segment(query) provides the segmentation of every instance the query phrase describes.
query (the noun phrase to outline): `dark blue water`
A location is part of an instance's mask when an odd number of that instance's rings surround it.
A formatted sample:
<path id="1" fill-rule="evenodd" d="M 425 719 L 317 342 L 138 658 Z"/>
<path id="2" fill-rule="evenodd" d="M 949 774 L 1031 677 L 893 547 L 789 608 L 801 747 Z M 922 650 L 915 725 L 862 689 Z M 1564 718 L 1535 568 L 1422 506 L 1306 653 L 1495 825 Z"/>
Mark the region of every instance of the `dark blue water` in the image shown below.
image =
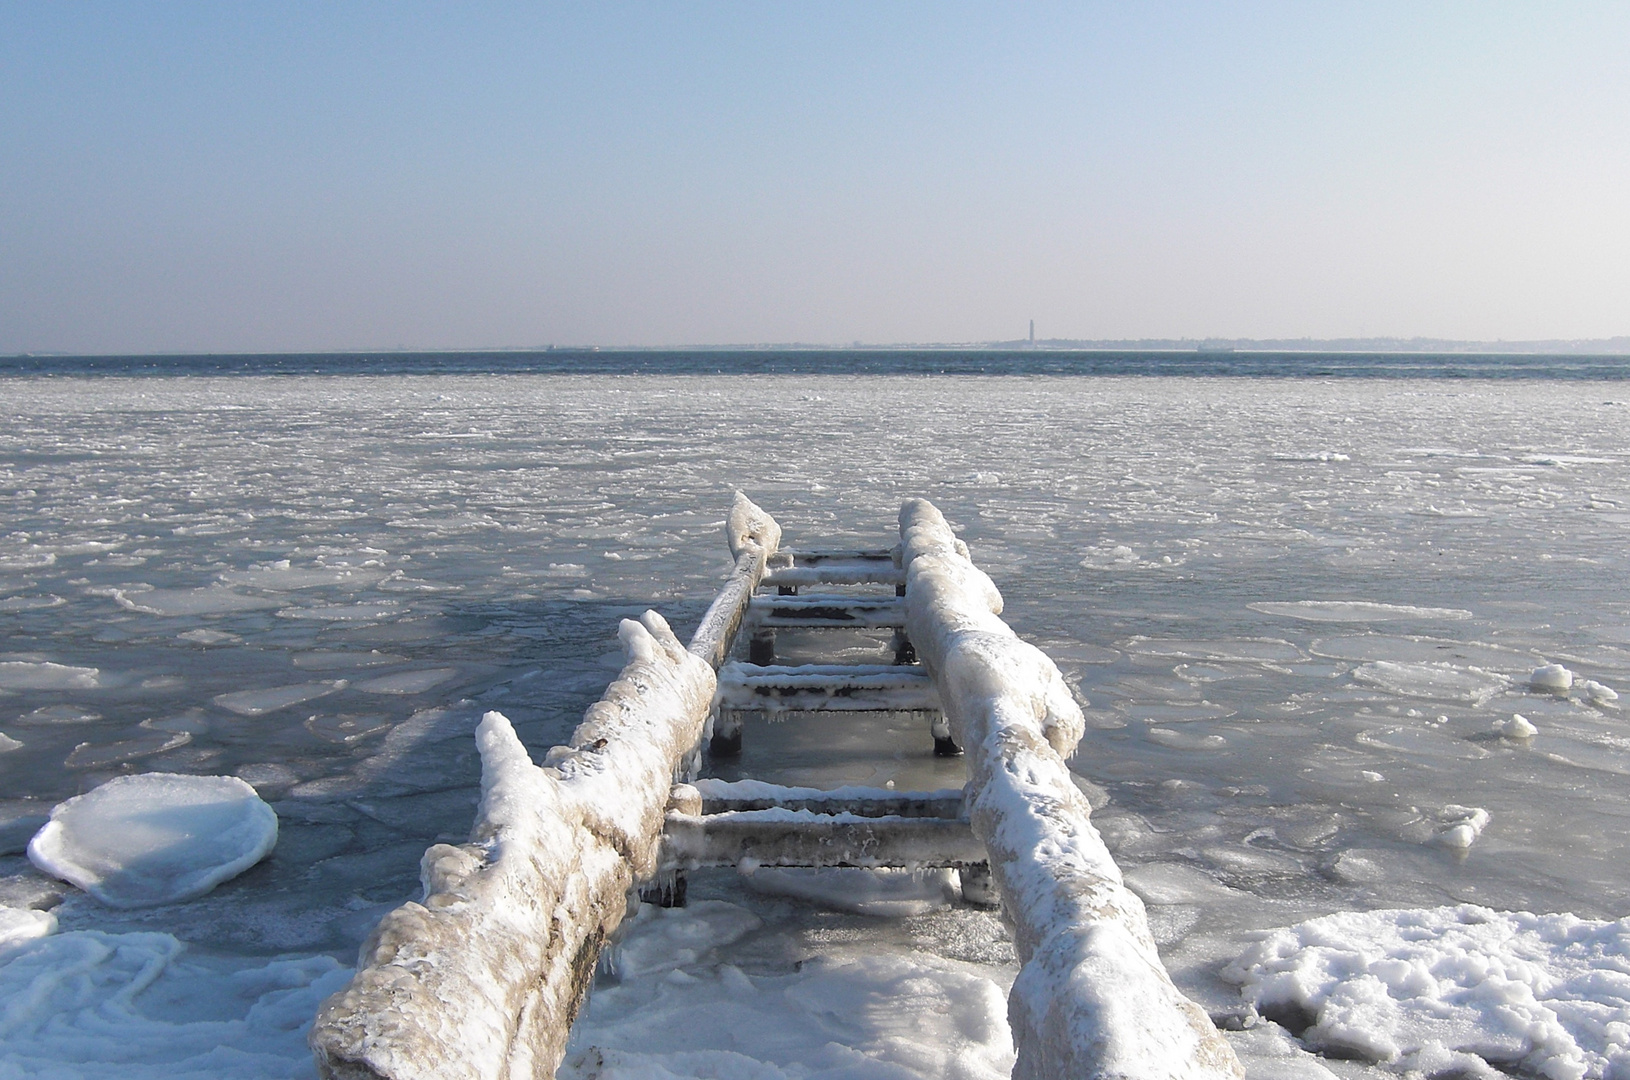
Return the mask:
<path id="1" fill-rule="evenodd" d="M 1448 353 L 1374 353 L 959 350 L 854 350 L 626 351 L 556 350 L 529 352 L 357 352 L 351 353 L 0 357 L 0 376 L 131 376 L 489 374 L 776 374 L 1180 376 L 1595 380 L 1630 379 L 1630 356 Z"/>

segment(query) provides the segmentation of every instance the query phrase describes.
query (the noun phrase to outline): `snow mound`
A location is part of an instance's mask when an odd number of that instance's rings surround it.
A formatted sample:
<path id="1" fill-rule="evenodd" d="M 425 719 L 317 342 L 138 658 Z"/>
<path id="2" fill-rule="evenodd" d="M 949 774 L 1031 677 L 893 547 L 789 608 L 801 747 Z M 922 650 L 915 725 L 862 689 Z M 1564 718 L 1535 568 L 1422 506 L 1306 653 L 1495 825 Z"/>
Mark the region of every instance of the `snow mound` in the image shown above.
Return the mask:
<path id="1" fill-rule="evenodd" d="M 1242 985 L 1244 995 L 1264 1016 L 1278 1020 L 1314 1048 L 1429 1074 L 1458 1066 L 1464 1074 L 1496 1076 L 1482 1063 L 1556 1080 L 1590 1080 L 1623 1075 L 1630 1066 L 1630 919 L 1611 922 L 1586 921 L 1569 914 L 1505 913 L 1469 905 L 1443 908 L 1339 913 L 1274 931 L 1223 970 L 1224 977 Z"/>
<path id="2" fill-rule="evenodd" d="M 73 883 L 110 906 L 129 908 L 171 903 L 200 896 L 252 866 L 271 851 L 277 840 L 277 816 L 248 783 L 235 777 L 151 773 L 116 778 L 89 792 L 59 804 L 28 846 L 29 859 L 42 871 Z"/>
<path id="3" fill-rule="evenodd" d="M 29 942 L 0 962 L 0 1077 L 42 1076 L 131 1080 L 222 1080 L 311 1077 L 313 1061 L 304 1036 L 320 1000 L 343 984 L 350 971 L 327 955 L 269 960 L 194 957 L 170 934 L 78 931 Z"/>

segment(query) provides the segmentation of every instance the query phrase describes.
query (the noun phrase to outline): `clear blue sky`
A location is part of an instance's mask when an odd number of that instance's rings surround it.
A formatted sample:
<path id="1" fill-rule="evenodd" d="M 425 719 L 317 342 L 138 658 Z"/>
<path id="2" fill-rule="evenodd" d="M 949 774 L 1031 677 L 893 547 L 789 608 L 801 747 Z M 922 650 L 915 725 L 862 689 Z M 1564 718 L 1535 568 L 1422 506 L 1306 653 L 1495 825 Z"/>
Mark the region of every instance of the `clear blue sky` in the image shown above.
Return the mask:
<path id="1" fill-rule="evenodd" d="M 346 347 L 982 340 L 1020 337 L 1033 317 L 1041 337 L 1433 335 L 1481 340 L 1630 334 L 1630 4 L 728 4 L 549 5 L 0 3 L 0 351 L 319 350 Z"/>

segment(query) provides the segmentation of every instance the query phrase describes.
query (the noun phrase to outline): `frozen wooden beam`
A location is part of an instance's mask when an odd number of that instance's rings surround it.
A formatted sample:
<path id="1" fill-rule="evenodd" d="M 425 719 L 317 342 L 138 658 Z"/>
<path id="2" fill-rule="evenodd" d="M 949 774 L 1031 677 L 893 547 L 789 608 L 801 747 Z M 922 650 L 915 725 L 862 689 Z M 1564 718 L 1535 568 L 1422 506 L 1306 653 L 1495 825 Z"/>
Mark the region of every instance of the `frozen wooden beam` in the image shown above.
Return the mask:
<path id="1" fill-rule="evenodd" d="M 661 861 L 664 870 L 749 865 L 788 867 L 970 867 L 986 863 L 984 847 L 975 839 L 966 821 L 940 818 L 866 817 L 850 814 L 825 814 L 802 810 L 772 809 L 703 815 L 667 814 Z"/>
<path id="2" fill-rule="evenodd" d="M 819 585 L 904 584 L 905 576 L 892 550 L 808 552 L 781 551 L 771 560 L 763 583 L 768 586 L 805 587 Z"/>
<path id="3" fill-rule="evenodd" d="M 699 797 L 698 812 L 707 814 L 772 809 L 807 810 L 817 813 L 843 813 L 864 817 L 897 817 L 959 819 L 963 817 L 963 791 L 959 788 L 920 792 L 856 786 L 822 789 L 778 785 L 756 780 L 726 781 L 706 777 L 690 785 Z"/>
<path id="4" fill-rule="evenodd" d="M 750 603 L 749 616 L 754 625 L 768 629 L 789 628 L 900 628 L 904 626 L 905 610 L 903 600 L 895 597 L 859 597 L 839 595 L 806 595 L 800 596 L 754 597 Z"/>
<path id="5" fill-rule="evenodd" d="M 809 712 L 830 711 L 908 711 L 939 712 L 941 702 L 934 682 L 923 668 L 903 665 L 814 665 L 762 666 L 733 662 L 720 669 L 716 707 L 721 711 Z"/>
<path id="6" fill-rule="evenodd" d="M 780 527 L 770 516 L 738 492 L 727 526 L 730 549 L 736 560 L 731 576 L 704 615 L 688 646 L 689 652 L 704 659 L 716 670 L 724 663 L 740 629 L 755 591 L 763 579 L 768 559 L 775 553 L 780 537 Z"/>
<path id="7" fill-rule="evenodd" d="M 972 832 L 985 846 L 1004 911 L 1011 918 L 1021 967 L 1009 998 L 1009 1017 L 1018 1053 L 1014 1080 L 1238 1080 L 1244 1073 L 1232 1050 L 1203 1010 L 1177 990 L 1161 961 L 1142 903 L 1129 889 L 1090 820 L 1090 806 L 1074 784 L 1065 761 L 1082 735 L 1085 719 L 1060 673 L 1044 653 L 1019 639 L 1000 617 L 1002 599 L 991 579 L 976 568 L 938 510 L 924 500 L 911 500 L 901 510 L 900 525 L 907 572 L 907 630 L 918 655 L 939 684 L 952 736 L 966 749 L 969 769 L 968 800 Z"/>

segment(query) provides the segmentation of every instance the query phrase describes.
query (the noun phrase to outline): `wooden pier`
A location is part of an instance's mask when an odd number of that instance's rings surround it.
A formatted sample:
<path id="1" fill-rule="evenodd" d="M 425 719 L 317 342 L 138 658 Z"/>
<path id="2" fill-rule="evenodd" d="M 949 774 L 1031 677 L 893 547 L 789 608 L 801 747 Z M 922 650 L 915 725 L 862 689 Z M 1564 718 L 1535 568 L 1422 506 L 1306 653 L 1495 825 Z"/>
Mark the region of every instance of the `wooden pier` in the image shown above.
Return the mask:
<path id="1" fill-rule="evenodd" d="M 1140 900 L 1125 888 L 1065 764 L 1083 732 L 1081 711 L 1053 663 L 1000 620 L 1001 597 L 933 506 L 915 499 L 900 511 L 900 544 L 866 551 L 782 550 L 780 525 L 739 495 L 726 529 L 735 568 L 686 647 L 655 612 L 621 626 L 627 665 L 571 739 L 535 766 L 502 716 L 488 713 L 477 733 L 483 761 L 482 802 L 470 844 L 433 846 L 423 858 L 424 898 L 388 914 L 365 946 L 352 984 L 324 1004 L 310 1035 L 320 1074 L 331 1079 L 552 1078 L 608 937 L 639 902 L 684 903 L 684 874 L 707 866 L 953 868 L 967 903 L 998 904 L 1014 928 L 1021 969 L 1008 1002 L 1020 1080 L 1238 1078 L 1243 1072 L 1206 1014 L 1176 990 L 1160 961 Z M 963 789 L 915 792 L 849 787 L 833 791 L 697 778 L 705 762 L 741 753 L 745 718 L 754 714 L 826 723 L 863 711 L 914 716 L 939 755 L 967 754 L 969 781 Z M 893 665 L 778 664 L 775 632 L 793 628 L 892 630 Z"/>

